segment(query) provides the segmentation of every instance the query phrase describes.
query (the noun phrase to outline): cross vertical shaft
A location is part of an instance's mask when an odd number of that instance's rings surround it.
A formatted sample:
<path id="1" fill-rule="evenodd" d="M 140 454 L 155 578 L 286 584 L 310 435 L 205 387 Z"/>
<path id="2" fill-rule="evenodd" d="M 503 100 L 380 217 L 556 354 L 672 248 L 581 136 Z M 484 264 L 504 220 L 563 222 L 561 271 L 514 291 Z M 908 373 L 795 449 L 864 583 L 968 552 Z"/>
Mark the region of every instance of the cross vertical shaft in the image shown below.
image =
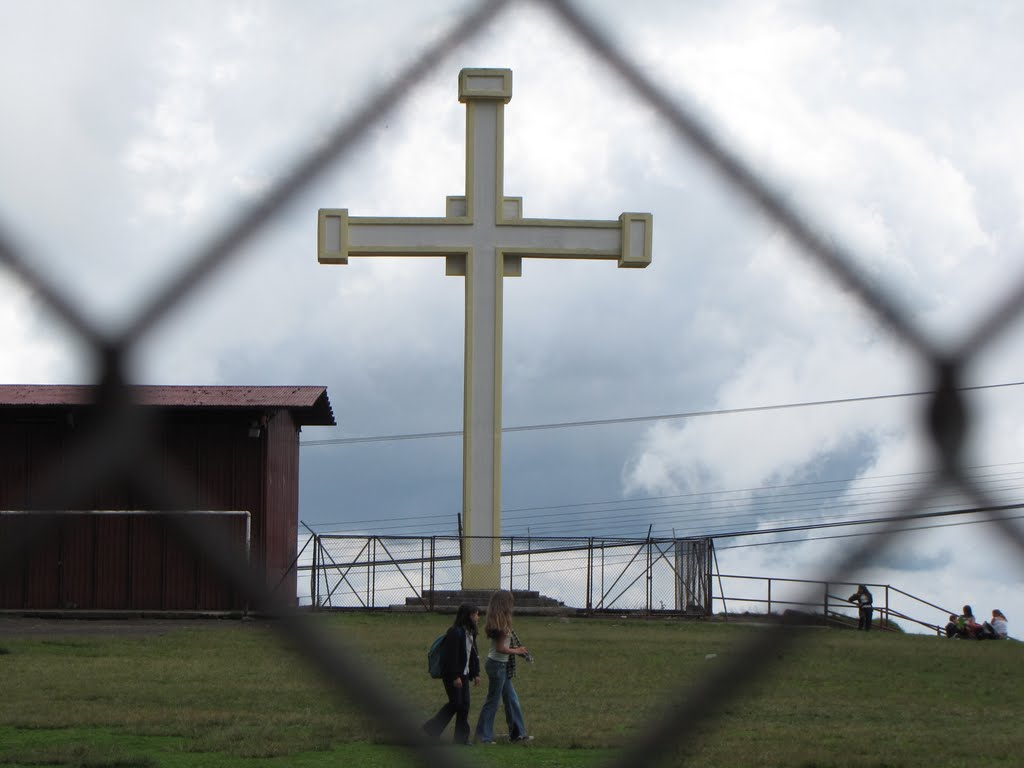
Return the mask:
<path id="1" fill-rule="evenodd" d="M 503 258 L 497 247 L 496 230 L 501 217 L 500 205 L 503 198 L 503 122 L 506 87 L 504 77 L 469 71 L 460 76 L 460 99 L 466 103 L 466 168 L 467 216 L 478 225 L 472 253 L 467 260 L 465 290 L 464 444 L 463 457 L 463 585 L 499 585 L 500 579 L 501 436 Z"/>

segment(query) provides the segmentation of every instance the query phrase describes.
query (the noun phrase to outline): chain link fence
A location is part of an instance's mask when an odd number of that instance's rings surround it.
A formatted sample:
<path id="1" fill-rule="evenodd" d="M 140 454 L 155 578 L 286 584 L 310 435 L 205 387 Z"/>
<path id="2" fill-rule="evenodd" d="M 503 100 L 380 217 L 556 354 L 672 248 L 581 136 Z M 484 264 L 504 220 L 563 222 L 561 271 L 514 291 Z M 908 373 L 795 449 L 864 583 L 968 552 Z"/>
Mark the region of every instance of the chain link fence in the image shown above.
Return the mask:
<path id="1" fill-rule="evenodd" d="M 487 0 L 470 8 L 452 28 L 433 42 L 369 100 L 351 113 L 271 188 L 200 247 L 187 267 L 166 282 L 123 332 L 111 332 L 95 323 L 34 266 L 32 254 L 21 251 L 7 232 L 0 232 L 0 264 L 75 332 L 97 362 L 97 398 L 92 407 L 96 428 L 63 458 L 59 483 L 50 483 L 39 513 L 87 507 L 91 492 L 105 482 L 128 478 L 156 509 L 187 508 L 181 488 L 158 471 L 159 454 L 153 443 L 153 431 L 130 397 L 129 359 L 144 345 L 156 325 L 181 306 L 215 273 L 242 253 L 242 247 L 331 166 L 351 160 L 356 143 L 445 60 L 513 4 L 513 0 Z M 855 268 L 853 256 L 818 230 L 702 124 L 697 115 L 674 99 L 644 68 L 606 37 L 581 5 L 553 0 L 536 3 L 547 9 L 566 34 L 604 63 L 684 145 L 705 161 L 732 191 L 784 233 L 846 293 L 858 299 L 931 377 L 933 395 L 922 427 L 932 447 L 937 479 L 890 512 L 889 520 L 820 576 L 823 581 L 840 582 L 898 543 L 902 521 L 944 487 L 954 487 L 984 509 L 1003 539 L 1024 553 L 1024 534 L 996 510 L 996 503 L 965 469 L 961 449 L 972 424 L 960 386 L 965 370 L 1021 313 L 1024 302 L 1024 280 L 992 301 L 986 316 L 957 344 L 945 348 L 929 338 L 878 280 L 869 280 Z M 275 626 L 340 694 L 353 698 L 424 766 L 456 765 L 456 757 L 426 741 L 402 704 L 371 677 L 372 672 L 353 650 L 325 640 L 305 617 L 273 595 L 231 547 L 199 530 L 188 516 L 174 516 L 168 520 L 199 556 L 217 567 L 258 611 L 280 617 Z M 650 765 L 697 737 L 703 724 L 754 685 L 795 638 L 793 633 L 765 632 L 662 707 L 665 715 L 614 757 L 614 766 Z M 0 563 L 7 568 L 38 540 L 52 534 L 57 520 L 42 513 L 18 538 L 0 541 Z M 806 602 L 817 599 L 812 588 Z"/>

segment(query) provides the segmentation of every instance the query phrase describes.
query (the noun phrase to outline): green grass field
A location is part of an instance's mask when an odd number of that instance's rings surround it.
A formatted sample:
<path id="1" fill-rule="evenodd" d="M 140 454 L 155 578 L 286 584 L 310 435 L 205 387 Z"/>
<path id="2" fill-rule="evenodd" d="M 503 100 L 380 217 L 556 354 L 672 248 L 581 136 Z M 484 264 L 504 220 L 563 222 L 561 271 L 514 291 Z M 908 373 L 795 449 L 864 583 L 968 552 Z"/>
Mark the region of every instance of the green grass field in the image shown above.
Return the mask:
<path id="1" fill-rule="evenodd" d="M 170 629 L 162 634 L 5 636 L 0 620 L 0 766 L 87 766 L 95 768 L 375 765 L 410 765 L 406 751 L 386 743 L 384 730 L 361 715 L 358 707 L 329 687 L 283 643 L 271 622 L 216 621 Z M 826 768 L 849 766 L 1017 766 L 1024 758 L 1023 643 L 952 641 L 934 637 L 790 627 L 802 639 L 772 661 L 771 669 L 701 730 L 701 738 L 664 763 L 709 766 L 792 766 Z M 516 682 L 534 744 L 462 748 L 466 764 L 489 766 L 597 766 L 609 761 L 663 715 L 680 691 L 729 658 L 757 627 L 707 622 L 519 617 L 516 628 L 538 661 L 521 667 Z M 445 701 L 442 686 L 425 673 L 425 649 L 450 616 L 355 614 L 312 616 L 323 630 L 356 647 L 383 685 L 423 720 Z M 486 691 L 486 681 L 473 691 L 473 721 Z M 505 728 L 499 712 L 496 733 Z"/>

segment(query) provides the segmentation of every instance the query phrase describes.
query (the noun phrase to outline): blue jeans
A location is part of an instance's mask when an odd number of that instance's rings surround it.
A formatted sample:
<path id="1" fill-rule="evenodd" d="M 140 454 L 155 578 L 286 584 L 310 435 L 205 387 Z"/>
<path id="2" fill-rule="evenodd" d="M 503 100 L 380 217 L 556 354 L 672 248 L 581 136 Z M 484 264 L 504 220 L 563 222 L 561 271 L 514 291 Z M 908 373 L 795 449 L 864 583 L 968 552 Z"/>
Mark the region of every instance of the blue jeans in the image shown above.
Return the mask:
<path id="1" fill-rule="evenodd" d="M 492 742 L 494 738 L 494 722 L 500 700 L 503 704 L 510 740 L 526 737 L 526 730 L 518 697 L 511 680 L 507 676 L 507 664 L 487 658 L 484 666 L 488 677 L 488 690 L 486 699 L 479 714 L 475 736 L 477 742 Z"/>

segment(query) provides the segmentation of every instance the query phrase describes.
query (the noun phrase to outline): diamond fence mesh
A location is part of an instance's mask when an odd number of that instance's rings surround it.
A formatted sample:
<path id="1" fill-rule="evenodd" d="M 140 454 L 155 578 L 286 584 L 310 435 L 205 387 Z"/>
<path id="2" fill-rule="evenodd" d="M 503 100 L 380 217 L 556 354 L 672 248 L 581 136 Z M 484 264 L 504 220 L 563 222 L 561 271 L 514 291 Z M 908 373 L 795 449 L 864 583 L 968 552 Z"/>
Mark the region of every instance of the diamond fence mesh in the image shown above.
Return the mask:
<path id="1" fill-rule="evenodd" d="M 419 54 L 389 84 L 347 118 L 250 207 L 244 209 L 197 251 L 191 263 L 164 285 L 122 333 L 105 332 L 34 267 L 32 255 L 19 249 L 8 234 L 0 231 L 0 264 L 73 330 L 98 363 L 97 398 L 92 407 L 97 429 L 64 457 L 39 512 L 87 508 L 91 491 L 109 480 L 130 477 L 154 509 L 188 508 L 180 487 L 157 469 L 161 457 L 153 444 L 153 431 L 131 398 L 128 361 L 159 322 L 185 302 L 212 275 L 241 254 L 241 248 L 331 165 L 351 159 L 354 144 L 429 74 L 510 5 L 512 0 L 488 0 L 470 8 L 456 25 Z M 734 193 L 771 221 L 827 272 L 831 280 L 862 303 L 930 374 L 934 391 L 923 429 L 932 447 L 937 480 L 895 509 L 873 537 L 867 537 L 821 575 L 822 581 L 839 582 L 899 542 L 901 522 L 944 487 L 955 487 L 983 508 L 1002 537 L 1024 554 L 1024 534 L 995 509 L 996 504 L 966 470 L 961 458 L 964 439 L 972 424 L 959 386 L 965 370 L 1020 314 L 1024 301 L 1024 280 L 993 300 L 988 313 L 960 344 L 945 349 L 932 342 L 878 281 L 868 280 L 856 270 L 852 255 L 822 235 L 725 145 L 640 66 L 601 32 L 582 5 L 555 1 L 539 2 L 568 34 L 601 61 L 664 123 L 680 143 L 702 158 Z M 304 617 L 271 593 L 233 548 L 201 529 L 188 516 L 171 516 L 171 523 L 197 555 L 220 570 L 257 610 L 281 618 L 275 625 L 342 695 L 353 698 L 399 742 L 411 745 L 414 758 L 422 765 L 459 765 L 456 757 L 427 743 L 403 705 L 373 680 L 356 652 L 335 642 L 328 643 Z M 687 689 L 679 691 L 662 718 L 613 759 L 616 766 L 650 765 L 680 745 L 694 740 L 701 725 L 756 683 L 794 637 L 791 633 L 766 632 Z M 602 557 L 620 559 L 619 577 L 612 584 L 593 585 L 591 592 L 614 602 L 675 601 L 672 591 L 650 592 L 643 575 L 651 564 L 629 561 L 622 552 L 602 548 Z M 57 517 L 41 514 L 17 538 L 0 541 L 0 563 L 11 568 L 35 541 L 53 534 Z M 358 601 L 372 586 L 358 580 L 341 580 L 330 600 L 347 590 Z M 512 581 L 525 577 L 520 564 L 537 556 L 519 551 L 510 561 Z M 360 554 L 339 546 L 333 553 L 339 573 Z M 547 572 L 531 567 L 529 581 L 557 580 L 559 567 L 552 563 Z M 441 568 L 433 576 L 435 585 L 457 585 L 454 569 Z M 400 572 L 396 564 L 393 575 L 413 583 L 425 575 Z M 668 554 L 657 552 L 658 568 L 672 568 Z M 817 587 L 808 589 L 806 603 L 817 601 Z M 409 554 L 399 548 L 390 554 L 398 561 Z"/>

